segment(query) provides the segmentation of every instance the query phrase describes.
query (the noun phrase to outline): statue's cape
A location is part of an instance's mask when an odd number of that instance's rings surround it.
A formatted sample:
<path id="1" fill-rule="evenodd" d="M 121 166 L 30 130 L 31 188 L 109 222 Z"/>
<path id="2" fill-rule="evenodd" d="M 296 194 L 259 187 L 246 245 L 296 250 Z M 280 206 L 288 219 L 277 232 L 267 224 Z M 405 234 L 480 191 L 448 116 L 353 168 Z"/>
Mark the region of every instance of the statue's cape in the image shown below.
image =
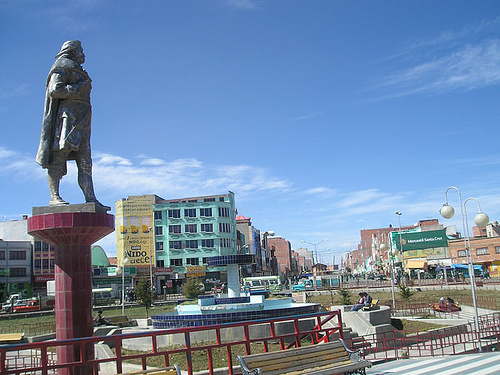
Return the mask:
<path id="1" fill-rule="evenodd" d="M 46 85 L 46 92 L 44 104 L 44 110 L 41 133 L 39 146 L 36 157 L 36 162 L 44 168 L 48 168 L 49 162 L 50 151 L 55 125 L 60 99 L 51 98 L 49 85 L 52 74 L 57 71 L 63 71 L 76 70 L 85 74 L 86 74 L 78 63 L 66 57 L 61 57 L 55 61 L 48 74 Z"/>

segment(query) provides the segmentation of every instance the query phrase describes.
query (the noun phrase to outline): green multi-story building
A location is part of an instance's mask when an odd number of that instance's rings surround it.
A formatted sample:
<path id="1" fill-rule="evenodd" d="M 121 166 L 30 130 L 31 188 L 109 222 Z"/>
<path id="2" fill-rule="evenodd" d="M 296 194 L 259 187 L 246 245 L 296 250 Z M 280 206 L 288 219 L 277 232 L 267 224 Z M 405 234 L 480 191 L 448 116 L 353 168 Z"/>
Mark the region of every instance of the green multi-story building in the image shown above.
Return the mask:
<path id="1" fill-rule="evenodd" d="M 234 193 L 229 192 L 226 194 L 156 201 L 153 206 L 155 251 L 157 286 L 167 293 L 178 291 L 185 278 L 198 277 L 206 284 L 206 280 L 219 281 L 225 281 L 226 266 L 208 266 L 208 259 L 212 257 L 237 254 L 237 234 L 236 227 Z"/>

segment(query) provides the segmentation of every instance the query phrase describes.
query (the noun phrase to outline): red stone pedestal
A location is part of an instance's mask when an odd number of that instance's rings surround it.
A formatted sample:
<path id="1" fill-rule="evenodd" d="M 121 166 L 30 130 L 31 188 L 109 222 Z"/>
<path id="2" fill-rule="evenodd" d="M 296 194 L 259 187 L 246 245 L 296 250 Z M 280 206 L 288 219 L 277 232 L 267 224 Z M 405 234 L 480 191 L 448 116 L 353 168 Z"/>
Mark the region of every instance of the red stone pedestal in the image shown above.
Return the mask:
<path id="1" fill-rule="evenodd" d="M 114 230 L 114 216 L 103 212 L 96 212 L 93 203 L 90 210 L 95 212 L 80 212 L 85 209 L 89 209 L 89 204 L 58 207 L 33 208 L 34 216 L 28 219 L 28 230 L 29 234 L 55 246 L 55 286 L 56 290 L 55 303 L 56 327 L 56 339 L 60 340 L 84 337 L 91 337 L 93 333 L 91 245 Z M 82 348 L 78 345 L 70 345 L 57 348 L 58 364 L 84 361 L 94 358 L 93 346 Z M 92 374 L 92 369 L 85 366 L 78 366 L 73 369 L 63 369 L 62 374 Z M 73 207 L 76 212 L 70 212 Z M 46 213 L 34 215 L 40 212 Z"/>

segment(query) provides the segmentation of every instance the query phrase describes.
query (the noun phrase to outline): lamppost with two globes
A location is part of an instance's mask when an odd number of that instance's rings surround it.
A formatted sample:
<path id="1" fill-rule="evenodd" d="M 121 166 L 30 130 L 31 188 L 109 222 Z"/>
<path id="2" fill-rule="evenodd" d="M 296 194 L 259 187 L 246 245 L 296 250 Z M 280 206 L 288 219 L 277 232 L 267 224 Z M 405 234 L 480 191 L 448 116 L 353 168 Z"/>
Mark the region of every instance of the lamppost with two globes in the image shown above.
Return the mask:
<path id="1" fill-rule="evenodd" d="M 479 315 L 478 314 L 476 290 L 474 268 L 471 250 L 470 239 L 467 216 L 466 205 L 467 202 L 473 200 L 477 203 L 478 212 L 475 216 L 474 221 L 479 227 L 483 227 L 487 225 L 489 221 L 489 216 L 482 212 L 479 202 L 476 198 L 472 197 L 467 198 L 465 201 L 462 201 L 461 192 L 457 187 L 451 186 L 445 190 L 445 202 L 440 211 L 441 215 L 446 219 L 450 219 L 454 216 L 455 210 L 448 202 L 447 194 L 450 189 L 457 191 L 459 198 L 460 208 L 462 219 L 462 223 L 464 231 L 464 244 L 468 265 L 474 311 L 474 317 L 477 335 L 478 335 L 478 348 L 479 352 L 482 352 L 480 337 Z"/>

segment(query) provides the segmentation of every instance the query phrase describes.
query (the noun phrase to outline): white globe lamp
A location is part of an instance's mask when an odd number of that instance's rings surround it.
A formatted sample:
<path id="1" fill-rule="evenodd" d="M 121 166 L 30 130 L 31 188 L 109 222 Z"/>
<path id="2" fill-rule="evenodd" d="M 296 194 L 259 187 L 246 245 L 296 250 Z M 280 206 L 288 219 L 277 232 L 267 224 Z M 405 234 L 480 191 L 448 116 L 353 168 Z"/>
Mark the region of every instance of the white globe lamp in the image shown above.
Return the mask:
<path id="1" fill-rule="evenodd" d="M 475 216 L 474 220 L 476 224 L 480 227 L 484 227 L 489 223 L 489 219 L 488 215 L 482 212 L 480 212 Z"/>
<path id="2" fill-rule="evenodd" d="M 440 210 L 441 215 L 445 218 L 448 219 L 452 218 L 453 217 L 455 212 L 453 207 L 447 204 L 444 204 Z"/>

